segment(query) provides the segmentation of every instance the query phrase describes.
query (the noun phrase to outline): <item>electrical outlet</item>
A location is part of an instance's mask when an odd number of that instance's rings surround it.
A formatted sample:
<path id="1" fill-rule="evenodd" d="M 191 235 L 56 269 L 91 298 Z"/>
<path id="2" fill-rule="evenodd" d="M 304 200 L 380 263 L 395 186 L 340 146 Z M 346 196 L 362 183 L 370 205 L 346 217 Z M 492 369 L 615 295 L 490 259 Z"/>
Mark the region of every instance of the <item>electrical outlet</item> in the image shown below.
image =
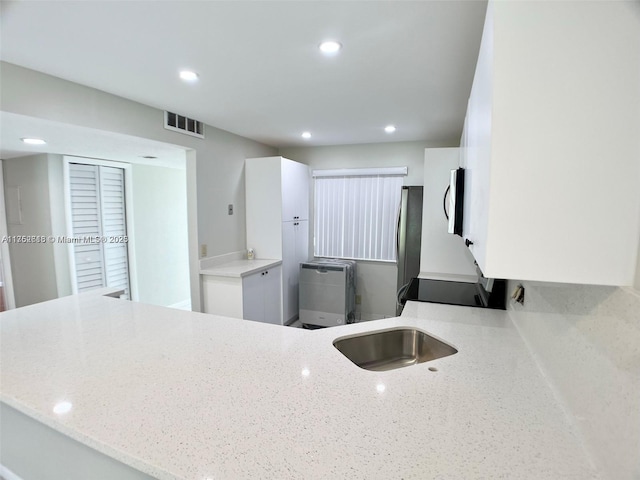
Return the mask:
<path id="1" fill-rule="evenodd" d="M 203 258 L 207 256 L 207 244 L 201 244 L 200 247 L 200 257 Z"/>
<path id="2" fill-rule="evenodd" d="M 361 295 L 356 295 L 355 297 L 355 301 L 356 305 L 360 305 L 361 303 Z"/>
<path id="3" fill-rule="evenodd" d="M 233 204 L 229 204 L 228 207 L 228 215 L 233 215 Z"/>

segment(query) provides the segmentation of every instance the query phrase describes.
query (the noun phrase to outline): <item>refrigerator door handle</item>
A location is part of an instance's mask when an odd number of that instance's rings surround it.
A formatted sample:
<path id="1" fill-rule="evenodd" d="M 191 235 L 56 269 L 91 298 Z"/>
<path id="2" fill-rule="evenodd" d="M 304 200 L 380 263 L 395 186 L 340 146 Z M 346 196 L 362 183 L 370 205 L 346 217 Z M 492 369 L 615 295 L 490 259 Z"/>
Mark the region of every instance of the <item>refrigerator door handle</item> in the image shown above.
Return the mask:
<path id="1" fill-rule="evenodd" d="M 407 208 L 407 200 L 408 190 L 405 186 L 402 189 L 400 205 L 398 207 L 397 221 L 396 232 L 396 262 L 399 266 L 400 260 L 400 242 L 402 221 L 402 217 L 403 213 Z"/>

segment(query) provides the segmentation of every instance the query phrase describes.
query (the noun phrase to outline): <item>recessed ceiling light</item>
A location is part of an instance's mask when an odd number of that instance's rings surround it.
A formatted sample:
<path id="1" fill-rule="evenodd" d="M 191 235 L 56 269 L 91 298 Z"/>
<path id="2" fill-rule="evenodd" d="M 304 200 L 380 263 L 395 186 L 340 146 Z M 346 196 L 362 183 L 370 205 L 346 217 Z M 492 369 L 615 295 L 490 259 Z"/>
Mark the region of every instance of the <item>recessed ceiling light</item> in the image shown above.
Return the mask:
<path id="1" fill-rule="evenodd" d="M 21 138 L 21 139 L 25 144 L 34 145 L 43 145 L 47 143 L 44 140 L 36 138 Z"/>
<path id="2" fill-rule="evenodd" d="M 199 75 L 196 73 L 192 71 L 186 70 L 182 70 L 184 71 L 180 71 L 180 78 L 186 81 L 195 81 L 198 79 Z"/>
<path id="3" fill-rule="evenodd" d="M 311 133 L 307 131 L 303 132 L 301 136 L 302 136 L 302 138 L 306 139 L 310 139 L 311 137 Z"/>
<path id="4" fill-rule="evenodd" d="M 396 127 L 392 125 L 389 125 L 384 128 L 385 132 L 390 133 L 392 133 L 396 131 Z"/>
<path id="5" fill-rule="evenodd" d="M 323 53 L 328 54 L 333 54 L 338 52 L 342 47 L 342 46 L 339 42 L 335 41 L 325 41 L 319 45 L 319 48 Z"/>

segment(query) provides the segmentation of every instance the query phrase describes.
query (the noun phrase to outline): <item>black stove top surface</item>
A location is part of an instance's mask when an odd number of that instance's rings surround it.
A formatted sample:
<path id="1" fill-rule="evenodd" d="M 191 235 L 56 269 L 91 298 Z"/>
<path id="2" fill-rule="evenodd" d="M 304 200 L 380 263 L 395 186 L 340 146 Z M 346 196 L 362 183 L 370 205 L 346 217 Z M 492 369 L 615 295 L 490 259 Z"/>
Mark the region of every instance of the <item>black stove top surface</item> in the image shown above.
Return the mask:
<path id="1" fill-rule="evenodd" d="M 479 307 L 486 308 L 505 309 L 505 300 L 506 285 L 504 280 L 495 280 L 493 288 L 491 293 L 487 292 L 481 284 L 427 279 L 413 278 L 404 296 L 404 300 L 410 300 L 434 303 Z"/>

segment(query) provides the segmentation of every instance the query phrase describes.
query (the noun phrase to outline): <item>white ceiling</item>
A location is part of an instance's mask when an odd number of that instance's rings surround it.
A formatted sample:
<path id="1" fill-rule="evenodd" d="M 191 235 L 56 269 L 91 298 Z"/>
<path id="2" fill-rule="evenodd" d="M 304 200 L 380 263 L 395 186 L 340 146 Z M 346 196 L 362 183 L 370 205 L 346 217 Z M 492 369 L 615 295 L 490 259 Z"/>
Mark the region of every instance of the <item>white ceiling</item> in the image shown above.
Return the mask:
<path id="1" fill-rule="evenodd" d="M 275 146 L 347 144 L 421 140 L 453 145 L 458 144 L 479 47 L 486 3 L 482 0 L 462 1 L 185 1 L 2 1 L 1 36 L 1 58 L 6 61 L 96 88 L 155 107 L 191 116 L 208 124 Z M 345 45 L 339 55 L 328 58 L 319 53 L 318 44 L 329 37 Z M 197 84 L 183 83 L 176 74 L 185 67 L 201 74 Z M 389 123 L 398 126 L 394 134 L 385 134 L 382 128 Z M 308 142 L 299 137 L 303 130 L 310 130 L 314 136 Z"/>

